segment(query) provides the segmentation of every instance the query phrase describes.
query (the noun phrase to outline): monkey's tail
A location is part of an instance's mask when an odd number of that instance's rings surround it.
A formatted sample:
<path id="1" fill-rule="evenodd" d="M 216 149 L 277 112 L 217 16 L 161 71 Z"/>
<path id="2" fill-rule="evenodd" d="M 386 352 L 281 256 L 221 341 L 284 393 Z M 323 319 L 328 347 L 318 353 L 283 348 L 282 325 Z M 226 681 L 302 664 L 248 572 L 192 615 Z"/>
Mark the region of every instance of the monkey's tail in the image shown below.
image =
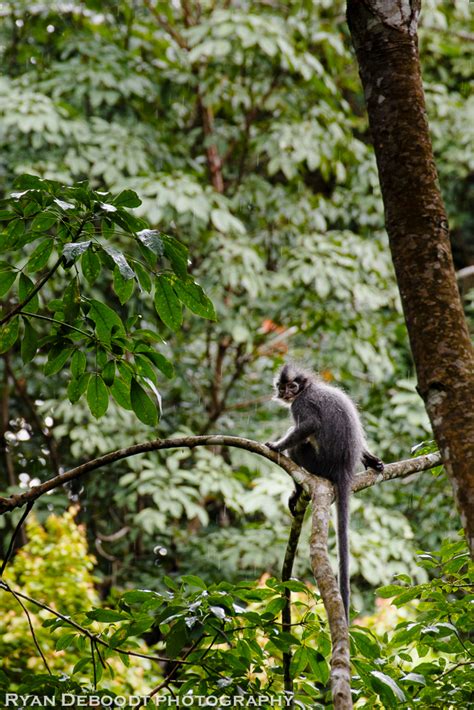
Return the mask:
<path id="1" fill-rule="evenodd" d="M 343 481 L 343 485 L 338 485 L 337 510 L 338 544 L 339 568 L 339 585 L 347 622 L 349 621 L 350 588 L 349 569 L 350 554 L 349 547 L 349 527 L 350 511 L 349 504 L 351 487 L 348 483 Z"/>

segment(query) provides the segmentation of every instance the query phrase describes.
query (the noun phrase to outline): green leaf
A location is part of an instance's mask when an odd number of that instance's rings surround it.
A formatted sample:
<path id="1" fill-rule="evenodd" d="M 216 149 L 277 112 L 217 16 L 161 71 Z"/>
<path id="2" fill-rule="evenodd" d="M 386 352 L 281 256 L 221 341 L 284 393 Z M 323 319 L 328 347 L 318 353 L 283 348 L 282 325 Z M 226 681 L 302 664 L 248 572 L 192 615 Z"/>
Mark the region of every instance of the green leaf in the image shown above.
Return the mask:
<path id="1" fill-rule="evenodd" d="M 90 619 L 101 622 L 115 622 L 125 620 L 129 620 L 130 616 L 124 613 L 113 610 L 105 609 L 95 609 L 85 614 Z"/>
<path id="2" fill-rule="evenodd" d="M 188 639 L 187 631 L 185 623 L 183 620 L 178 620 L 173 626 L 166 639 L 166 652 L 169 657 L 176 658 Z"/>
<path id="3" fill-rule="evenodd" d="M 35 272 L 41 269 L 46 265 L 53 250 L 54 244 L 54 239 L 46 239 L 39 243 L 32 253 L 28 261 L 27 268 L 29 272 Z"/>
<path id="4" fill-rule="evenodd" d="M 109 388 L 112 395 L 119 406 L 127 410 L 132 410 L 132 407 L 130 399 L 130 384 L 120 378 L 116 377 L 113 383 Z"/>
<path id="5" fill-rule="evenodd" d="M 138 353 L 134 353 L 134 357 L 136 369 L 136 374 L 138 374 L 144 381 L 148 380 L 156 385 L 156 374 L 151 362 L 142 355 Z"/>
<path id="6" fill-rule="evenodd" d="M 69 283 L 64 292 L 63 299 L 64 309 L 63 309 L 65 321 L 71 323 L 75 321 L 80 311 L 80 303 L 81 301 L 79 285 L 79 280 L 76 276 Z"/>
<path id="7" fill-rule="evenodd" d="M 134 279 L 125 279 L 118 267 L 114 268 L 113 280 L 113 284 L 114 290 L 118 297 L 121 304 L 125 304 L 130 298 L 133 293 L 134 287 Z"/>
<path id="8" fill-rule="evenodd" d="M 94 284 L 100 273 L 101 269 L 101 262 L 99 257 L 96 252 L 91 249 L 89 249 L 83 253 L 81 260 L 81 264 L 82 272 L 84 276 L 90 285 Z"/>
<path id="9" fill-rule="evenodd" d="M 109 360 L 105 365 L 102 370 L 101 374 L 105 383 L 109 388 L 113 384 L 115 377 L 115 360 Z"/>
<path id="10" fill-rule="evenodd" d="M 164 251 L 165 255 L 171 264 L 173 271 L 181 278 L 185 278 L 187 275 L 188 261 L 188 251 L 186 247 L 177 240 L 165 234 L 161 234 L 161 239 L 163 243 Z"/>
<path id="11" fill-rule="evenodd" d="M 144 229 L 137 233 L 137 236 L 139 240 L 144 246 L 155 254 L 158 258 L 164 255 L 164 244 L 159 232 L 155 230 Z"/>
<path id="12" fill-rule="evenodd" d="M 86 390 L 92 373 L 82 373 L 79 377 L 71 379 L 68 386 L 67 390 L 67 394 L 69 401 L 73 404 L 77 402 Z"/>
<path id="13" fill-rule="evenodd" d="M 319 652 L 307 645 L 306 649 L 308 661 L 316 680 L 324 685 L 328 684 L 330 673 L 329 665 L 324 656 Z"/>
<path id="14" fill-rule="evenodd" d="M 128 604 L 138 603 L 142 604 L 149 601 L 150 599 L 159 601 L 159 598 L 156 592 L 149 590 L 131 590 L 133 591 L 126 592 L 122 595 L 122 599 Z"/>
<path id="15" fill-rule="evenodd" d="M 44 367 L 44 375 L 49 376 L 55 374 L 61 370 L 73 352 L 73 348 L 69 347 L 65 347 L 62 345 L 58 345 L 51 348 L 48 356 L 48 360 Z"/>
<path id="16" fill-rule="evenodd" d="M 174 368 L 172 362 L 160 353 L 157 352 L 151 349 L 150 346 L 144 345 L 140 345 L 136 348 L 136 352 L 141 354 L 148 358 L 168 379 L 174 378 Z"/>
<path id="17" fill-rule="evenodd" d="M 146 393 L 142 386 L 138 383 L 136 379 L 132 377 L 130 391 L 130 400 L 133 410 L 137 416 L 144 424 L 152 426 L 157 424 L 158 416 L 157 406 Z"/>
<path id="18" fill-rule="evenodd" d="M 399 585 L 389 585 L 378 588 L 376 591 L 377 595 L 382 598 L 391 598 L 399 594 L 404 588 Z"/>
<path id="19" fill-rule="evenodd" d="M 19 279 L 19 296 L 20 302 L 23 302 L 29 295 L 35 287 L 35 285 L 31 279 L 22 272 Z M 37 292 L 30 301 L 24 306 L 23 306 L 22 310 L 29 313 L 34 313 L 38 310 L 39 306 L 39 298 Z"/>
<path id="20" fill-rule="evenodd" d="M 70 367 L 71 373 L 74 378 L 79 378 L 85 371 L 87 363 L 87 359 L 85 354 L 80 350 L 76 350 L 73 355 L 71 359 L 71 363 Z"/>
<path id="21" fill-rule="evenodd" d="M 24 317 L 24 330 L 21 345 L 21 355 L 22 359 L 25 364 L 31 361 L 34 357 L 38 348 L 38 340 L 36 332 L 27 319 Z"/>
<path id="22" fill-rule="evenodd" d="M 109 344 L 111 337 L 113 331 L 115 335 L 125 335 L 125 329 L 122 321 L 115 311 L 105 304 L 93 299 L 90 302 L 90 309 L 88 315 L 95 323 L 97 335 L 102 342 Z"/>
<path id="23" fill-rule="evenodd" d="M 76 633 L 69 633 L 60 636 L 57 640 L 55 646 L 56 651 L 64 650 L 72 644 L 76 636 Z"/>
<path id="24" fill-rule="evenodd" d="M 181 576 L 181 581 L 186 584 L 190 586 L 198 588 L 203 590 L 207 588 L 207 586 L 203 579 L 196 575 L 189 574 Z"/>
<path id="25" fill-rule="evenodd" d="M 34 218 L 29 229 L 33 232 L 43 232 L 47 230 L 52 226 L 58 221 L 58 216 L 54 213 L 45 211 L 39 214 Z"/>
<path id="26" fill-rule="evenodd" d="M 90 657 L 86 657 L 79 660 L 75 665 L 72 671 L 72 674 L 78 673 L 83 671 L 87 666 L 92 664 L 92 661 Z"/>
<path id="27" fill-rule="evenodd" d="M 99 374 L 96 373 L 91 375 L 87 389 L 87 400 L 91 413 L 95 418 L 99 418 L 107 412 L 108 406 L 108 392 L 105 384 L 102 378 Z"/>
<path id="28" fill-rule="evenodd" d="M 155 289 L 154 302 L 155 308 L 162 321 L 166 325 L 172 330 L 176 330 L 182 325 L 182 307 L 168 279 L 160 274 L 155 281 Z"/>
<path id="29" fill-rule="evenodd" d="M 107 246 L 103 249 L 112 259 L 118 268 L 123 278 L 127 280 L 135 278 L 135 274 L 129 265 L 123 254 L 119 250 L 113 247 Z"/>
<path id="30" fill-rule="evenodd" d="M 393 694 L 400 702 L 406 702 L 406 697 L 403 691 L 391 677 L 379 671 L 371 671 L 371 676 L 378 681 L 380 685 L 376 686 L 382 699 L 393 703 Z M 387 689 L 389 689 L 389 693 L 383 692 Z"/>
<path id="31" fill-rule="evenodd" d="M 204 293 L 203 289 L 196 283 L 192 279 L 182 280 L 175 279 L 172 285 L 175 292 L 180 300 L 194 313 L 202 317 L 216 321 L 216 315 L 214 307 L 210 300 Z"/>
<path id="32" fill-rule="evenodd" d="M 362 631 L 352 630 L 350 634 L 362 656 L 367 659 L 373 659 L 381 657 L 380 650 L 377 643 L 367 634 Z"/>
<path id="33" fill-rule="evenodd" d="M 152 289 L 152 281 L 150 276 L 147 270 L 139 263 L 135 263 L 134 266 L 139 283 L 141 287 L 145 292 L 150 293 Z"/>
<path id="34" fill-rule="evenodd" d="M 16 216 L 16 213 L 12 211 L 6 210 L 0 210 L 0 221 L 8 221 L 12 219 Z"/>
<path id="35" fill-rule="evenodd" d="M 15 189 L 20 190 L 26 190 L 33 189 L 47 191 L 48 182 L 37 176 L 24 173 L 17 177 L 14 181 L 13 185 Z"/>
<path id="36" fill-rule="evenodd" d="M 17 339 L 19 334 L 19 318 L 17 315 L 1 327 L 0 332 L 0 354 L 8 351 L 13 346 Z"/>
<path id="37" fill-rule="evenodd" d="M 63 255 L 67 265 L 71 265 L 73 263 L 89 249 L 93 241 L 89 240 L 90 241 L 78 242 L 66 243 L 63 248 Z"/>
<path id="38" fill-rule="evenodd" d="M 426 684 L 426 680 L 424 676 L 418 673 L 411 672 L 400 678 L 400 681 L 409 683 L 422 685 L 425 686 Z"/>
<path id="39" fill-rule="evenodd" d="M 6 295 L 14 283 L 19 272 L 15 270 L 8 265 L 6 267 L 2 267 L 0 271 L 0 298 Z"/>
<path id="40" fill-rule="evenodd" d="M 421 586 L 415 586 L 404 591 L 393 599 L 392 603 L 398 607 L 401 606 L 407 602 L 412 600 L 420 596 L 422 588 Z"/>
<path id="41" fill-rule="evenodd" d="M 137 193 L 129 189 L 126 189 L 119 193 L 113 200 L 113 204 L 119 207 L 135 208 L 141 205 L 142 203 L 141 199 L 138 197 Z"/>
<path id="42" fill-rule="evenodd" d="M 286 605 L 286 600 L 282 597 L 278 597 L 271 600 L 266 607 L 265 611 L 270 614 L 275 615 L 279 614 Z"/>

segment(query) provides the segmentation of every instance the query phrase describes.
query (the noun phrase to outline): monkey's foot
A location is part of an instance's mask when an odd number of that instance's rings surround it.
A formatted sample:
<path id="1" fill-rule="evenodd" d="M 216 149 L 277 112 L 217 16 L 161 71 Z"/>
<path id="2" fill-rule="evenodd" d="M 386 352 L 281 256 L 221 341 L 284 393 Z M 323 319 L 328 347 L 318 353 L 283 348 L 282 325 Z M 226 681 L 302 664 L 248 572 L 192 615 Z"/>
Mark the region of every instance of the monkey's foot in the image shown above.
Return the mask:
<path id="1" fill-rule="evenodd" d="M 382 460 L 368 452 L 364 452 L 362 458 L 362 462 L 366 469 L 371 468 L 379 472 L 383 472 L 384 468 L 384 464 Z"/>

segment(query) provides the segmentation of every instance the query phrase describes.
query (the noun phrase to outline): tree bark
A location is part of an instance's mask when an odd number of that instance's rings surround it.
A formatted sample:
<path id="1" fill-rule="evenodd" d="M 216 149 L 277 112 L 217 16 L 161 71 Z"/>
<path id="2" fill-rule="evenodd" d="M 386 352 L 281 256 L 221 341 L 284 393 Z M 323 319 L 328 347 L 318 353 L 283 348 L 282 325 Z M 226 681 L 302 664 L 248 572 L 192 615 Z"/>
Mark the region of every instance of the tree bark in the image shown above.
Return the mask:
<path id="1" fill-rule="evenodd" d="M 347 17 L 363 84 L 384 204 L 386 225 L 418 380 L 418 390 L 424 401 L 453 489 L 470 549 L 474 554 L 474 354 L 457 286 L 450 244 L 447 219 L 439 187 L 427 120 L 418 53 L 417 26 L 421 0 L 347 0 Z"/>
<path id="2" fill-rule="evenodd" d="M 310 557 L 312 569 L 327 613 L 332 645 L 330 682 L 334 710 L 352 710 L 349 633 L 344 607 L 338 584 L 330 562 L 327 545 L 331 503 L 334 496 L 334 490 L 332 484 L 328 481 L 314 476 L 312 488 L 312 527 L 310 541 Z"/>

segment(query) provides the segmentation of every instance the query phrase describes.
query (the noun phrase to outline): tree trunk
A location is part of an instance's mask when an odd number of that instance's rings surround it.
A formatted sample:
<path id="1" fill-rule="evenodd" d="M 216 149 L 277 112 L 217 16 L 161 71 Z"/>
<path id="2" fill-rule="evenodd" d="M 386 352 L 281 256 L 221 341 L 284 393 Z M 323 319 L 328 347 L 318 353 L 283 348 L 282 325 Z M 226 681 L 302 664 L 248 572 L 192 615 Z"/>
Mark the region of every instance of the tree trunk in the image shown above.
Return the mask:
<path id="1" fill-rule="evenodd" d="M 457 286 L 450 245 L 447 219 L 439 187 L 427 120 L 418 54 L 417 27 L 421 0 L 347 0 L 348 22 L 359 65 L 382 190 L 387 230 L 418 380 L 418 390 L 424 401 L 454 492 L 472 555 L 474 551 L 474 354 Z"/>

